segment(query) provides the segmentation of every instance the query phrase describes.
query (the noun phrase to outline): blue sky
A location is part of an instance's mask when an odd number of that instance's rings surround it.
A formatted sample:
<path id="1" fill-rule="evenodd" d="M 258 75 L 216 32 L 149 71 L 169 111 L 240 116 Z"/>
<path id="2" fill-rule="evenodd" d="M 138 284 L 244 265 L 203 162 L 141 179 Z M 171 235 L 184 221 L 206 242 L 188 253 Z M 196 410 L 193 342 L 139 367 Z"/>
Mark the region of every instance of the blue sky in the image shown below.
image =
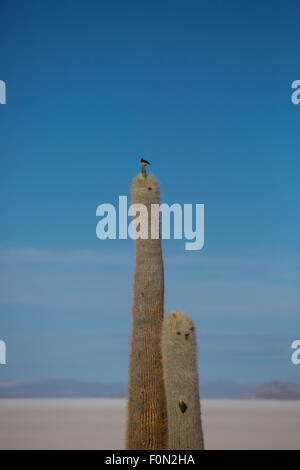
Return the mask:
<path id="1" fill-rule="evenodd" d="M 300 224 L 299 219 L 299 139 L 300 107 L 291 103 L 291 83 L 300 78 L 299 2 L 183 1 L 124 2 L 120 1 L 27 1 L 1 2 L 0 77 L 7 85 L 7 105 L 0 105 L 0 316 L 0 338 L 7 342 L 8 365 L 0 367 L 0 379 L 77 378 L 83 380 L 126 381 L 131 322 L 131 291 L 134 252 L 132 240 L 99 241 L 95 235 L 97 205 L 107 202 L 117 204 L 119 195 L 130 195 L 130 182 L 139 170 L 138 159 L 142 155 L 153 163 L 152 172 L 160 179 L 164 203 L 205 203 L 205 247 L 199 252 L 185 252 L 184 241 L 164 241 L 166 312 L 178 308 L 188 312 L 195 320 L 199 338 L 200 375 L 204 378 L 222 378 L 243 382 L 276 379 L 300 380 L 300 368 L 290 364 L 291 342 L 300 336 L 299 303 Z"/>

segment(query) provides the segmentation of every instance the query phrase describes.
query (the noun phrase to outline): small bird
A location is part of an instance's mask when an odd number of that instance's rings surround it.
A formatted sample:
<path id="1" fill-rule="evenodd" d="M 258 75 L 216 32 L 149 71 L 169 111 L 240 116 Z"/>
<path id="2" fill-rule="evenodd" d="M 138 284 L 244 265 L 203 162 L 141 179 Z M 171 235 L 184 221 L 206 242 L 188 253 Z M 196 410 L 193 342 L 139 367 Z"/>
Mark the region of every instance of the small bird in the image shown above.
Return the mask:
<path id="1" fill-rule="evenodd" d="M 144 166 L 150 165 L 152 164 L 143 158 L 141 158 L 140 163 Z"/>

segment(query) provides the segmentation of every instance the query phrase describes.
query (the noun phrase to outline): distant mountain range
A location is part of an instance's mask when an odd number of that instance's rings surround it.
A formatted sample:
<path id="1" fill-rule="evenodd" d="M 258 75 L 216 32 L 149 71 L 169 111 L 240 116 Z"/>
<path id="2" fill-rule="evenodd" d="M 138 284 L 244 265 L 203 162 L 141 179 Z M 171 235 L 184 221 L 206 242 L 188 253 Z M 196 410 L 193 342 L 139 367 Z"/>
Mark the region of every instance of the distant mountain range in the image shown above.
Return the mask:
<path id="1" fill-rule="evenodd" d="M 74 380 L 41 380 L 28 382 L 16 381 L 0 381 L 0 398 L 84 398 L 105 397 L 114 398 L 127 396 L 127 385 L 124 383 L 114 383 L 108 384 L 97 382 L 82 382 Z M 218 398 L 261 399 L 271 399 L 300 400 L 300 384 L 275 381 L 261 385 L 251 385 L 247 384 L 243 385 L 227 381 L 217 381 L 203 380 L 200 385 L 201 395 L 202 398 Z"/>
<path id="2" fill-rule="evenodd" d="M 267 399 L 290 400 L 300 400 L 300 385 L 293 383 L 285 383 L 277 381 L 273 381 L 266 384 L 250 392 L 241 395 L 241 398 L 254 399 Z"/>

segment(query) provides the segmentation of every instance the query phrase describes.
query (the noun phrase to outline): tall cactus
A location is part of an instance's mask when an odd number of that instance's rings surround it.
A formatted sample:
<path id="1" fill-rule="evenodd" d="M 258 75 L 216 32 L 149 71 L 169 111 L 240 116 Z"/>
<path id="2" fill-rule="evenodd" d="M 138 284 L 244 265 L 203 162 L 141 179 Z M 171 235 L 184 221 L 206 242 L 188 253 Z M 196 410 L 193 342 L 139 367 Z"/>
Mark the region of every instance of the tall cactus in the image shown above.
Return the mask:
<path id="1" fill-rule="evenodd" d="M 156 239 L 151 239 L 150 223 L 151 213 L 151 204 L 160 204 L 160 193 L 159 182 L 153 176 L 140 174 L 132 181 L 132 204 L 143 204 L 148 209 L 148 217 L 149 239 L 135 239 L 135 269 L 133 291 L 132 322 L 132 331 L 129 367 L 128 402 L 127 419 L 126 447 L 131 450 L 148 449 L 158 450 L 167 448 L 167 414 L 162 366 L 161 347 L 161 335 L 164 307 L 164 274 L 161 241 L 160 237 Z"/>
<path id="2" fill-rule="evenodd" d="M 197 355 L 196 334 L 194 324 L 188 315 L 178 311 L 169 314 L 165 319 L 163 323 L 162 334 L 162 350 L 164 377 L 166 390 L 168 421 L 168 448 L 172 450 L 200 450 L 204 448 L 203 434 L 202 429 L 197 362 Z"/>

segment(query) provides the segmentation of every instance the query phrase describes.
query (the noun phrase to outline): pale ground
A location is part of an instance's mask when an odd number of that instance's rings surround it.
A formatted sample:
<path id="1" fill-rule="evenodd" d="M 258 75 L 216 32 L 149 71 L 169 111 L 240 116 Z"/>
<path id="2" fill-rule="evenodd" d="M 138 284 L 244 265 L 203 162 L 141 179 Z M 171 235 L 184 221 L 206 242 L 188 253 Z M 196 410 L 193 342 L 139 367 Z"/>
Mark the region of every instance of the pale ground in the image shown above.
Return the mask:
<path id="1" fill-rule="evenodd" d="M 126 411 L 126 399 L 0 399 L 0 449 L 124 449 L 124 442 Z M 206 449 L 300 449 L 300 401 L 214 400 L 202 400 L 203 423 Z"/>

